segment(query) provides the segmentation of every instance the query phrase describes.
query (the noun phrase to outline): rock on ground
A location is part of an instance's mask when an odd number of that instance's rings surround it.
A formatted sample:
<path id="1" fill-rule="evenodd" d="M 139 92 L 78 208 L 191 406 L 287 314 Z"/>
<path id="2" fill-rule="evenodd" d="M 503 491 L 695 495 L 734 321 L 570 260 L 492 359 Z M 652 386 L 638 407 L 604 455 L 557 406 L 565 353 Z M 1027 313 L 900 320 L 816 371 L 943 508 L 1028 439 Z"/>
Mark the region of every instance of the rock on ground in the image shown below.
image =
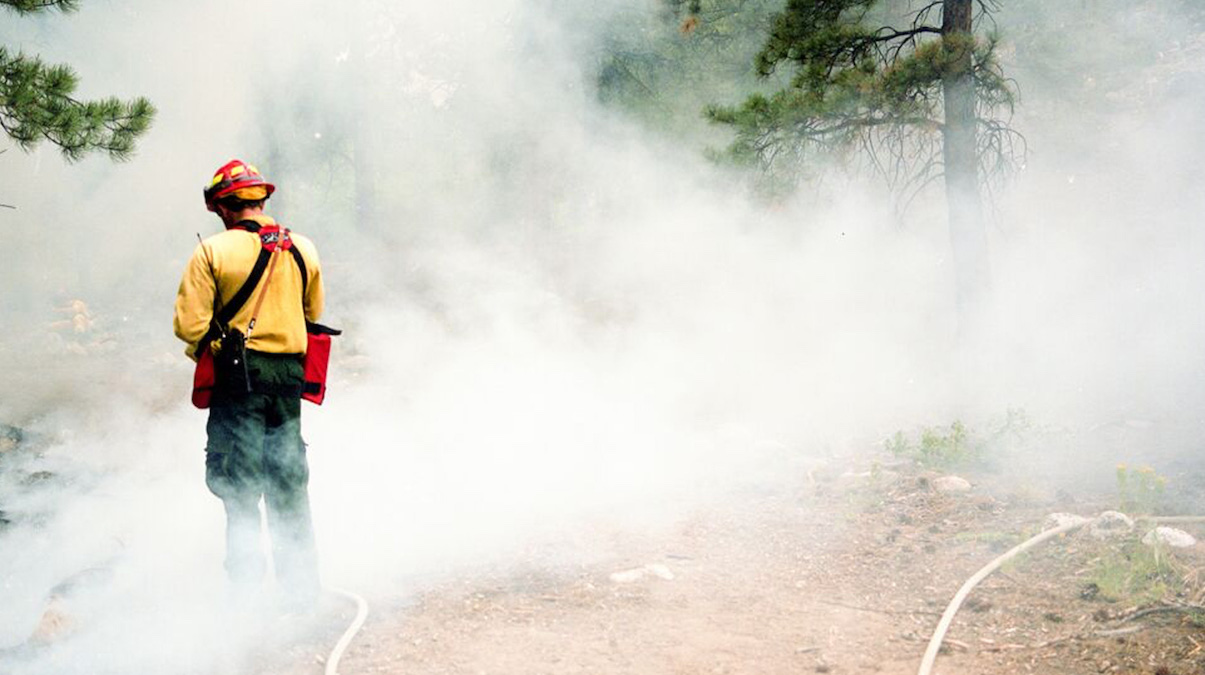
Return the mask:
<path id="1" fill-rule="evenodd" d="M 1149 546 L 1160 544 L 1176 548 L 1190 548 L 1196 545 L 1197 541 L 1192 535 L 1182 530 L 1170 527 L 1160 526 L 1146 534 L 1143 539 L 1143 543 Z"/>
<path id="2" fill-rule="evenodd" d="M 1126 535 L 1134 529 L 1134 522 L 1128 515 L 1115 511 L 1105 511 L 1100 514 L 1089 527 L 1090 534 L 1097 539 L 1108 539 Z"/>
<path id="3" fill-rule="evenodd" d="M 946 493 L 965 493 L 971 491 L 972 487 L 970 482 L 958 476 L 941 476 L 932 480 L 932 485 L 937 492 Z"/>

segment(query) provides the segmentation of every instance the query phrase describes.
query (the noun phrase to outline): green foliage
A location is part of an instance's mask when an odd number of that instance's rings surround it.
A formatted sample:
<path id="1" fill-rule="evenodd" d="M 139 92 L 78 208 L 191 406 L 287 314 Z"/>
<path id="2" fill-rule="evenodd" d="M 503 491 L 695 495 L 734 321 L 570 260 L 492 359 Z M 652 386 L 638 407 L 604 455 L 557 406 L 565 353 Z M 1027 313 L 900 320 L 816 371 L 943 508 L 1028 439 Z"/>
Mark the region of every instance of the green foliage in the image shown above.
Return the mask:
<path id="1" fill-rule="evenodd" d="M 0 6 L 4 6 L 19 14 L 30 14 L 54 9 L 63 12 L 77 11 L 79 4 L 79 0 L 0 0 Z"/>
<path id="2" fill-rule="evenodd" d="M 860 66 L 870 55 L 870 48 L 874 45 L 875 32 L 861 24 L 860 19 L 878 0 L 789 0 L 785 9 L 775 17 L 768 40 L 756 59 L 757 71 L 764 76 L 769 75 L 782 61 L 790 61 L 796 66 L 799 74 L 793 83 L 796 87 L 820 83 L 825 79 L 826 72 Z"/>
<path id="3" fill-rule="evenodd" d="M 616 13 L 604 28 L 605 37 L 599 56 L 596 85 L 601 101 L 640 119 L 646 124 L 676 137 L 697 137 L 701 144 L 721 142 L 722 138 L 699 112 L 709 101 L 734 98 L 767 86 L 757 76 L 752 62 L 765 37 L 771 16 L 781 7 L 781 0 L 661 0 L 662 12 L 648 12 L 647 7 Z"/>
<path id="4" fill-rule="evenodd" d="M 909 459 L 926 468 L 946 470 L 987 464 L 993 454 L 1005 451 L 1024 440 L 1032 427 L 1027 416 L 1022 409 L 1008 409 L 1004 420 L 988 433 L 973 433 L 963 422 L 956 420 L 947 427 L 924 427 L 913 438 L 899 430 L 885 442 L 885 449 L 898 458 Z"/>
<path id="5" fill-rule="evenodd" d="M 663 1 L 672 14 L 686 13 L 692 15 L 698 15 L 702 10 L 702 0 L 663 0 Z"/>
<path id="6" fill-rule="evenodd" d="M 930 22 L 938 3 L 900 17 L 890 14 L 893 3 L 882 0 L 789 0 L 784 10 L 775 17 L 767 41 L 755 60 L 757 74 L 767 78 L 786 65 L 792 73 L 788 86 L 770 95 L 752 94 L 740 105 L 707 107 L 707 118 L 731 128 L 735 136 L 725 155 L 736 162 L 755 165 L 768 174 L 798 174 L 799 165 L 818 154 L 846 161 L 865 162 L 901 194 L 915 193 L 940 174 L 941 131 L 943 126 L 943 84 L 950 78 L 967 75 L 973 78 L 981 114 L 980 131 L 985 140 L 980 149 L 987 169 L 997 171 L 1006 168 L 1014 151 L 1014 135 L 1003 122 L 985 117 L 998 108 L 1010 113 L 1016 96 L 996 57 L 998 39 L 993 35 L 941 35 L 941 27 Z M 895 20 L 908 21 L 903 28 L 891 27 Z"/>
<path id="7" fill-rule="evenodd" d="M 144 97 L 126 101 L 113 98 L 85 101 L 72 98 L 79 81 L 70 66 L 44 64 L 40 59 L 0 48 L 0 127 L 24 150 L 29 151 L 44 139 L 56 145 L 69 161 L 75 161 L 92 151 L 104 152 L 115 160 L 125 160 L 133 153 L 135 140 L 149 128 L 155 114 L 155 107 Z M 73 0 L 0 0 L 2 4 L 21 14 L 54 9 L 71 12 L 78 4 Z"/>
<path id="8" fill-rule="evenodd" d="M 1116 471 L 1116 478 L 1120 511 L 1135 515 L 1150 515 L 1158 512 L 1162 505 L 1167 482 L 1166 478 L 1158 474 L 1153 468 L 1146 466 L 1133 469 L 1124 464 L 1118 464 Z"/>
<path id="9" fill-rule="evenodd" d="M 909 439 L 902 431 L 895 434 L 887 443 L 887 449 L 897 457 L 910 459 L 927 468 L 949 469 L 974 463 L 980 459 L 981 444 L 972 440 L 964 424 L 958 420 L 947 427 L 927 427 L 922 429 L 917 440 Z"/>
<path id="10" fill-rule="evenodd" d="M 1099 592 L 1099 597 L 1109 601 L 1136 604 L 1155 602 L 1179 589 L 1184 584 L 1175 562 L 1158 546 L 1148 546 L 1135 539 L 1129 539 L 1122 546 L 1108 551 L 1094 563 L 1089 579 Z"/>

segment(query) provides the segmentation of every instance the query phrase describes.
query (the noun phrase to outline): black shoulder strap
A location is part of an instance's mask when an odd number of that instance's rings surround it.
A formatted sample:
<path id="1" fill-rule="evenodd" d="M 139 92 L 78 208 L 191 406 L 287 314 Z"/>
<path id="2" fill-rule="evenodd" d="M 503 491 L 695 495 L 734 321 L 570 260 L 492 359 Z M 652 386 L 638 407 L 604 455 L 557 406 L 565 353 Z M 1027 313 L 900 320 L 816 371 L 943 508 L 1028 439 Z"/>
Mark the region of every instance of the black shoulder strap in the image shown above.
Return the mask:
<path id="1" fill-rule="evenodd" d="M 299 268 L 302 282 L 302 291 L 303 305 L 307 290 L 308 280 L 308 271 L 304 259 L 295 242 L 293 242 L 289 249 Z"/>
<path id="2" fill-rule="evenodd" d="M 262 277 L 268 265 L 272 251 L 265 247 L 261 247 L 260 252 L 248 277 L 229 302 L 224 305 L 214 318 L 221 327 L 225 328 L 251 296 Z M 302 280 L 302 297 L 304 302 L 308 281 L 308 272 L 303 256 L 295 244 L 288 249 L 292 254 L 299 268 Z M 245 220 L 236 225 L 241 228 L 257 234 L 261 226 L 254 220 Z"/>
<path id="3" fill-rule="evenodd" d="M 226 327 L 248 300 L 261 279 L 270 259 L 271 251 L 261 247 L 259 255 L 248 277 L 229 302 L 224 305 L 215 317 L 215 321 L 222 327 Z"/>

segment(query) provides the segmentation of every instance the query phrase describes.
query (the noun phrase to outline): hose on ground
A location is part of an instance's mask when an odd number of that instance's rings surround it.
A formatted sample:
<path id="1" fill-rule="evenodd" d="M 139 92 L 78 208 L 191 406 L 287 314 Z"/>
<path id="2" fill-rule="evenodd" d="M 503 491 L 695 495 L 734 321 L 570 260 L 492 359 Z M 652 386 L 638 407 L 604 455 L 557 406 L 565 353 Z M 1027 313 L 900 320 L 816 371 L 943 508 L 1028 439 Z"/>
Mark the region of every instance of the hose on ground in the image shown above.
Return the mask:
<path id="1" fill-rule="evenodd" d="M 344 597 L 352 601 L 357 607 L 356 615 L 338 641 L 327 659 L 325 669 L 325 675 L 338 675 L 338 667 L 343 654 L 363 625 L 367 617 L 368 611 L 368 606 L 365 600 L 358 595 L 346 590 L 335 588 L 328 588 L 330 592 Z"/>
<path id="2" fill-rule="evenodd" d="M 1087 520 L 1080 522 L 1070 523 L 1044 531 L 1010 550 L 989 563 L 964 583 L 946 608 L 933 634 L 922 660 L 918 675 L 930 675 L 942 643 L 956 613 L 971 591 L 984 579 L 1006 562 L 1027 550 L 1054 537 L 1084 526 L 1092 521 Z"/>
<path id="3" fill-rule="evenodd" d="M 918 675 L 930 675 L 942 643 L 956 613 L 971 591 L 984 579 L 1006 562 L 1023 552 L 1045 541 L 1089 524 L 1096 519 L 1087 519 L 1080 522 L 1070 523 L 1044 531 L 1010 550 L 991 562 L 966 581 L 948 605 L 937 626 L 922 660 Z M 1151 517 L 1138 517 L 1136 520 L 1158 523 L 1205 523 L 1205 516 L 1173 516 Z"/>

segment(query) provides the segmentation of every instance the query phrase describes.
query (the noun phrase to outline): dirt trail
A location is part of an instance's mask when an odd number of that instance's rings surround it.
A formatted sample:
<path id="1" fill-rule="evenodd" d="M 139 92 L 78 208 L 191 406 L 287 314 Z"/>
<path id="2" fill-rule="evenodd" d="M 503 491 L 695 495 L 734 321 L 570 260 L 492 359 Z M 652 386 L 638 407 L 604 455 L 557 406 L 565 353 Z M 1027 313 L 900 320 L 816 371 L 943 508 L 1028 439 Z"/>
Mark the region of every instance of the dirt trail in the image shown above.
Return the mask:
<path id="1" fill-rule="evenodd" d="M 630 542 L 625 556 L 577 573 L 552 578 L 535 571 L 434 589 L 405 611 L 375 621 L 346 660 L 346 672 L 477 673 L 553 672 L 672 673 L 797 672 L 837 661 L 858 663 L 899 617 L 814 602 L 813 585 L 824 582 L 837 537 L 849 524 L 819 518 L 787 497 L 764 497 L 746 503 L 741 511 L 712 512 L 682 524 L 668 541 Z M 850 604 L 863 600 L 846 596 Z"/>
<path id="2" fill-rule="evenodd" d="M 522 567 L 467 575 L 406 598 L 375 600 L 373 618 L 345 656 L 341 672 L 406 674 L 593 673 L 644 675 L 671 673 L 915 673 L 938 616 L 961 583 L 986 562 L 1033 532 L 1058 504 L 1006 497 L 937 494 L 922 476 L 906 475 L 885 484 L 812 483 L 771 494 L 746 495 L 722 508 L 702 511 L 664 536 L 623 539 L 621 553 L 578 569 L 550 569 L 533 560 Z M 938 660 L 937 673 L 1104 672 L 1191 673 L 1205 669 L 1201 632 L 1177 612 L 1140 625 L 1140 630 L 1117 637 L 1096 637 L 1093 633 L 1113 628 L 1129 608 L 1082 597 L 1084 566 L 1100 553 L 1099 544 L 1073 537 L 1057 542 L 990 578 L 961 612 L 951 631 L 952 648 Z M 1187 561 L 1205 564 L 1200 551 L 1189 551 Z M 294 672 L 321 672 L 312 660 Z"/>

